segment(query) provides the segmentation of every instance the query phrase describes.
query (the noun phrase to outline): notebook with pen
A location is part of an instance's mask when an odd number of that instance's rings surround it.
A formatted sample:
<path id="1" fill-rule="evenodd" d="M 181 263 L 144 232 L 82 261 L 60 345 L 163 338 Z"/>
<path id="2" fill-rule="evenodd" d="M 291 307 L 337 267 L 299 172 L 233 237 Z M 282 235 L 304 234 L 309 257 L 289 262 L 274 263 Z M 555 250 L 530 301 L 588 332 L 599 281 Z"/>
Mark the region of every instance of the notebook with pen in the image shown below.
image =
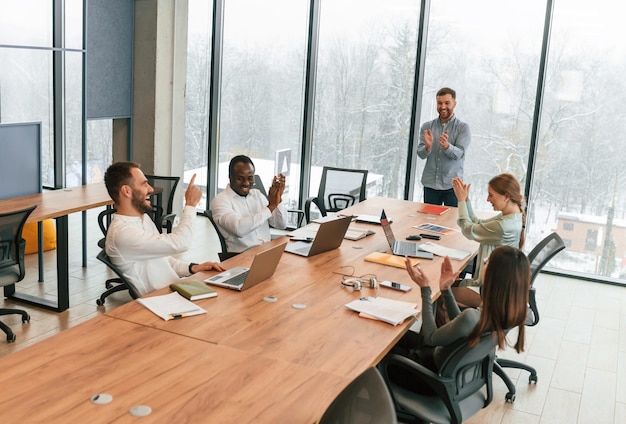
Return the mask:
<path id="1" fill-rule="evenodd" d="M 395 255 L 421 258 L 426 259 L 433 259 L 433 253 L 423 251 L 419 249 L 419 244 L 414 242 L 396 240 L 388 220 L 387 219 L 384 209 L 381 214 L 380 221 L 383 230 L 393 254 Z"/>
<path id="2" fill-rule="evenodd" d="M 207 283 L 218 286 L 240 291 L 248 289 L 261 282 L 271 277 L 274 273 L 287 243 L 287 242 L 277 245 L 266 250 L 256 254 L 250 268 L 237 266 L 204 280 Z"/>
<path id="3" fill-rule="evenodd" d="M 347 216 L 338 218 L 333 220 L 320 223 L 314 238 L 311 242 L 307 241 L 298 241 L 292 242 L 284 249 L 288 252 L 308 257 L 334 249 L 340 246 L 351 222 L 351 217 Z"/>

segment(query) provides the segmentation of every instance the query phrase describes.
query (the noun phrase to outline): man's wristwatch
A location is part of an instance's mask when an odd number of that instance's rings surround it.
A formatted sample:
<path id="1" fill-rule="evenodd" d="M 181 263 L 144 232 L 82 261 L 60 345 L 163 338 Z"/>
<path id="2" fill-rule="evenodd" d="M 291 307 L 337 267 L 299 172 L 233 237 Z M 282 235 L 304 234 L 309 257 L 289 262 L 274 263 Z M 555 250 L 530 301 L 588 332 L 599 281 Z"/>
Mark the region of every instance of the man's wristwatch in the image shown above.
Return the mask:
<path id="1" fill-rule="evenodd" d="M 189 265 L 189 268 L 188 269 L 190 274 L 191 274 L 195 273 L 192 271 L 192 267 L 199 264 L 191 262 Z"/>

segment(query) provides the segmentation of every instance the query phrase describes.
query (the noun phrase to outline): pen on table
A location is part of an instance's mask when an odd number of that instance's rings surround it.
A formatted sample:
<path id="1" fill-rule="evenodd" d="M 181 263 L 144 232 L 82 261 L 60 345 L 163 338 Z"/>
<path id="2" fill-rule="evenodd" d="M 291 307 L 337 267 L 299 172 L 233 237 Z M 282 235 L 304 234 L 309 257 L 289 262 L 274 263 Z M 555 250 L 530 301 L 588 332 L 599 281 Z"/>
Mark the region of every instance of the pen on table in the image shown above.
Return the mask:
<path id="1" fill-rule="evenodd" d="M 188 314 L 195 311 L 191 310 L 190 311 L 186 311 L 174 313 L 169 314 L 169 319 L 178 319 L 189 316 Z"/>

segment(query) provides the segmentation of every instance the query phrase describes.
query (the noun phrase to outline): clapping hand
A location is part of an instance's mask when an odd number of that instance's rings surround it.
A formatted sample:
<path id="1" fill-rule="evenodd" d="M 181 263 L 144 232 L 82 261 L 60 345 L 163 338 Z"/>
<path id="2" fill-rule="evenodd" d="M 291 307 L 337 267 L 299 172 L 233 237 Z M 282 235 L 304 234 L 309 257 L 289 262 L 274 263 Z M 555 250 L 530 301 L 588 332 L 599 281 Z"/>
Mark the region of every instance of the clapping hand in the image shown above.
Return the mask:
<path id="1" fill-rule="evenodd" d="M 472 184 L 464 184 L 460 177 L 455 177 L 452 182 L 453 189 L 458 201 L 465 201 L 469 200 L 469 191 Z"/>

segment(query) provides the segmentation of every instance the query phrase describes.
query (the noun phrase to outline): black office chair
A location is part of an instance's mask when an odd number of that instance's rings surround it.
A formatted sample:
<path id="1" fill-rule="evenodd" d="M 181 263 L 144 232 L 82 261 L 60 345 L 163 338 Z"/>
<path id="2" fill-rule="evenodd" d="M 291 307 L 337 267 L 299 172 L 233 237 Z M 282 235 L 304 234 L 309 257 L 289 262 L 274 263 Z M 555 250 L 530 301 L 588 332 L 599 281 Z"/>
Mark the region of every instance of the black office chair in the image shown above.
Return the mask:
<path id="1" fill-rule="evenodd" d="M 406 357 L 396 354 L 388 354 L 381 362 L 378 367 L 391 393 L 399 422 L 460 423 L 468 419 L 482 409 L 489 405 L 493 397 L 492 384 L 492 375 L 495 358 L 496 339 L 486 332 L 475 347 L 470 347 L 467 341 L 462 342 L 450 354 L 438 372 L 434 372 L 426 367 Z M 420 386 L 432 389 L 432 394 L 417 393 L 406 388 L 394 376 L 410 374 L 419 382 Z"/>
<path id="2" fill-rule="evenodd" d="M 106 291 L 101 294 L 100 298 L 96 300 L 97 305 L 100 306 L 104 305 L 106 298 L 110 295 L 116 292 L 128 290 L 129 293 L 132 299 L 136 299 L 140 296 L 133 284 L 127 280 L 121 271 L 116 265 L 112 263 L 105 251 L 105 243 L 108 227 L 110 223 L 112 214 L 116 212 L 116 208 L 108 208 L 99 213 L 98 218 L 98 223 L 104 237 L 98 241 L 98 246 L 103 250 L 97 255 L 97 259 L 107 265 L 118 277 L 107 279 L 105 283 Z"/>
<path id="3" fill-rule="evenodd" d="M 173 206 L 175 193 L 180 177 L 172 176 L 167 176 L 145 175 L 149 183 L 157 192 L 154 196 L 155 201 L 152 202 L 153 210 L 151 216 L 160 233 L 164 230 L 169 234 L 172 230 L 175 215 L 173 212 Z"/>
<path id="4" fill-rule="evenodd" d="M 311 222 L 311 207 L 313 203 L 319 210 L 322 216 L 326 216 L 328 212 L 336 212 L 358 203 L 366 198 L 367 170 L 362 170 L 328 167 L 324 166 L 323 169 L 317 197 L 310 197 L 305 202 L 304 212 L 307 223 Z"/>
<path id="5" fill-rule="evenodd" d="M 376 367 L 370 367 L 348 385 L 334 400 L 324 413 L 319 424 L 381 424 L 392 424 L 397 423 L 393 402 L 384 381 Z"/>
<path id="6" fill-rule="evenodd" d="M 21 237 L 25 222 L 36 206 L 33 206 L 25 209 L 4 213 L 0 213 L 0 286 L 4 287 L 4 293 L 7 297 L 15 294 L 15 283 L 24 279 L 25 275 L 24 253 L 26 241 Z M 30 315 L 25 311 L 20 309 L 6 308 L 0 308 L 0 315 L 20 314 L 22 317 L 22 323 L 26 323 L 30 321 Z M 16 340 L 16 336 L 8 325 L 0 321 L 0 329 L 6 333 L 7 342 L 11 343 Z"/>
<path id="7" fill-rule="evenodd" d="M 218 256 L 220 261 L 224 261 L 228 259 L 237 255 L 237 252 L 228 252 L 226 241 L 224 237 L 220 231 L 216 223 L 210 210 L 204 210 L 204 214 L 209 220 L 213 226 L 218 236 L 220 242 L 221 248 L 221 252 L 218 252 Z"/>
<path id="8" fill-rule="evenodd" d="M 565 249 L 565 244 L 559 235 L 553 232 L 538 243 L 531 251 L 528 255 L 531 269 L 531 279 L 529 295 L 529 309 L 526 324 L 526 326 L 534 326 L 538 324 L 540 317 L 536 301 L 536 291 L 534 287 L 534 283 L 535 279 L 543 267 L 557 254 Z M 529 384 L 534 383 L 536 384 L 538 380 L 537 372 L 533 367 L 517 361 L 500 358 L 496 358 L 496 363 L 494 366 L 494 371 L 503 381 L 506 385 L 509 391 L 505 396 L 506 401 L 510 403 L 514 402 L 516 394 L 516 390 L 514 384 L 502 368 L 513 368 L 525 370 L 530 373 L 529 380 Z"/>

